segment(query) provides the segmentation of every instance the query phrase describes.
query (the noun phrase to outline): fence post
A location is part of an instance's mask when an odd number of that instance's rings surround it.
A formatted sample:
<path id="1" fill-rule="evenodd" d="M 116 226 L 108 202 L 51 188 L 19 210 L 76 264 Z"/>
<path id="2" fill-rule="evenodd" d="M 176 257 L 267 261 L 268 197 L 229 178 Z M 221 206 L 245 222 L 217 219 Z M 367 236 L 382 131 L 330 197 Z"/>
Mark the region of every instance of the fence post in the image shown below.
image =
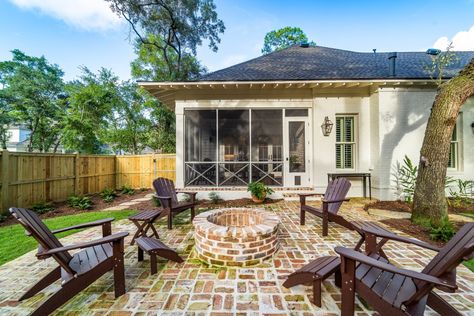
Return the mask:
<path id="1" fill-rule="evenodd" d="M 79 187 L 80 173 L 79 175 L 80 164 L 79 162 L 80 158 L 80 157 L 79 153 L 76 153 L 75 155 L 74 164 L 75 162 L 74 173 L 75 178 L 74 181 L 74 193 L 77 197 L 80 194 Z"/>
<path id="2" fill-rule="evenodd" d="M 1 189 L 2 191 L 1 206 L 0 213 L 4 213 L 8 211 L 7 208 L 10 207 L 9 202 L 9 176 L 10 172 L 9 167 L 9 154 L 8 150 L 4 149 L 2 152 L 2 185 Z"/>

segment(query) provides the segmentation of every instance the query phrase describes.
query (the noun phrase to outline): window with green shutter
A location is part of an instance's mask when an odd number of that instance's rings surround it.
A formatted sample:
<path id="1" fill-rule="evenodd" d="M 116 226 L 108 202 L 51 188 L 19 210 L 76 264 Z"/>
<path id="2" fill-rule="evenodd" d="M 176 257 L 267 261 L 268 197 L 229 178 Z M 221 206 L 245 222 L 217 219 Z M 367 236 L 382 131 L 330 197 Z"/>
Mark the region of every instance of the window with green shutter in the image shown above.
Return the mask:
<path id="1" fill-rule="evenodd" d="M 336 169 L 354 169 L 355 167 L 355 120 L 354 116 L 336 116 Z"/>

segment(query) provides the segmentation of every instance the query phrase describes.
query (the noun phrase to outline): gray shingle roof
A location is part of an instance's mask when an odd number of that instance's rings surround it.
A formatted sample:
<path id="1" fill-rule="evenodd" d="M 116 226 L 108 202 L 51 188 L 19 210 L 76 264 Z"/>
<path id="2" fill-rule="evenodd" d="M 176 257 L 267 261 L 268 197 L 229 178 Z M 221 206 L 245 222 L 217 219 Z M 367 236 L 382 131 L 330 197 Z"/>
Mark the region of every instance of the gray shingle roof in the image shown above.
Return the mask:
<path id="1" fill-rule="evenodd" d="M 362 53 L 319 46 L 306 48 L 294 46 L 289 48 L 256 58 L 203 76 L 199 81 L 258 81 L 291 80 L 372 79 L 430 79 L 430 73 L 424 69 L 431 64 L 431 57 L 424 52 L 397 52 L 395 77 L 389 77 L 389 66 L 388 53 L 383 52 L 371 53 Z M 445 78 L 450 78 L 460 71 L 474 56 L 474 52 L 456 52 L 458 59 L 455 63 L 449 66 L 445 73 Z"/>

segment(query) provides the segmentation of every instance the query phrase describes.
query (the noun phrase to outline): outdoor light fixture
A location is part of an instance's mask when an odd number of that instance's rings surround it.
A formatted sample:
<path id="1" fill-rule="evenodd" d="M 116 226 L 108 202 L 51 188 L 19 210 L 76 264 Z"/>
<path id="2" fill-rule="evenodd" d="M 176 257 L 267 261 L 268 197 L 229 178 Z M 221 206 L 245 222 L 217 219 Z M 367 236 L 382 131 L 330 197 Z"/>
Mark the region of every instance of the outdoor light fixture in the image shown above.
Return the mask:
<path id="1" fill-rule="evenodd" d="M 332 130 L 334 124 L 333 123 L 328 117 L 329 116 L 326 116 L 322 125 L 321 124 L 322 131 L 324 136 L 329 136 Z"/>
<path id="2" fill-rule="evenodd" d="M 472 131 L 474 135 L 474 122 L 472 122 L 471 125 Z"/>

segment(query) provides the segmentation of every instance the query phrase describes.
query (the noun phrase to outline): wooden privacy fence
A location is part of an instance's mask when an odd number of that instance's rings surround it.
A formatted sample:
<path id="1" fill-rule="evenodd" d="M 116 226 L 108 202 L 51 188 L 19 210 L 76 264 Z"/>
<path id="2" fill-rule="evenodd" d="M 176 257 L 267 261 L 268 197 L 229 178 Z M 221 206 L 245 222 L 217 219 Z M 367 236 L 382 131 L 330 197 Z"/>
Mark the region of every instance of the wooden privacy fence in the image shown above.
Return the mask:
<path id="1" fill-rule="evenodd" d="M 157 177 L 165 177 L 175 181 L 175 154 L 124 155 L 126 156 L 102 155 L 57 154 L 43 153 L 25 153 L 2 151 L 0 155 L 0 213 L 5 212 L 9 206 L 28 207 L 38 202 L 51 201 L 56 202 L 65 200 L 72 195 L 84 195 L 97 193 L 106 188 L 119 188 L 126 185 L 136 188 L 151 188 L 153 179 Z"/>

